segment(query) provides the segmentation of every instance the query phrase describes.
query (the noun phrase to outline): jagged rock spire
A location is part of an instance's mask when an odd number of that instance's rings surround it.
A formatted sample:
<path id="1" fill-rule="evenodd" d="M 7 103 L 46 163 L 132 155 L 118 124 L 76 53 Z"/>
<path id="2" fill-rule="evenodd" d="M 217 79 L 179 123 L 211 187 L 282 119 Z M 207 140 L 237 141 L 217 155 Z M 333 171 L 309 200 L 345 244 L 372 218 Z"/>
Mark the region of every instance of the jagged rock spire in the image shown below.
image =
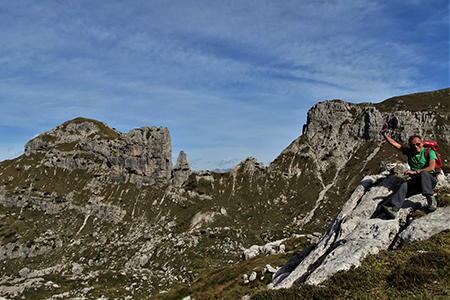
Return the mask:
<path id="1" fill-rule="evenodd" d="M 172 184 L 177 187 L 181 187 L 182 185 L 192 173 L 188 162 L 186 153 L 184 151 L 180 151 L 177 161 L 177 162 L 172 171 Z"/>

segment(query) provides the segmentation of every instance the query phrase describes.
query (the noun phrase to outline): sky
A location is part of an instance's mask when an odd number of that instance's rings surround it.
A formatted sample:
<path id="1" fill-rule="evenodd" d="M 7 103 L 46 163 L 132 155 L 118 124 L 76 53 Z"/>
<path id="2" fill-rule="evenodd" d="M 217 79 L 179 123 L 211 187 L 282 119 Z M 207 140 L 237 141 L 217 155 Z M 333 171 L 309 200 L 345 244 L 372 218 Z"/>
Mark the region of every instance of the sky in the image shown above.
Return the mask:
<path id="1" fill-rule="evenodd" d="M 23 153 L 25 143 L 35 136 L 78 116 L 99 120 L 124 133 L 142 126 L 168 127 L 171 136 L 174 164 L 180 151 L 185 151 L 192 170 L 231 169 L 250 155 L 267 165 L 301 134 L 308 110 L 317 102 L 338 99 L 354 103 L 382 101 L 391 97 L 449 87 L 449 0 L 226 0 L 48 0 L 44 1 L 0 0 L 0 161 L 17 157 Z"/>

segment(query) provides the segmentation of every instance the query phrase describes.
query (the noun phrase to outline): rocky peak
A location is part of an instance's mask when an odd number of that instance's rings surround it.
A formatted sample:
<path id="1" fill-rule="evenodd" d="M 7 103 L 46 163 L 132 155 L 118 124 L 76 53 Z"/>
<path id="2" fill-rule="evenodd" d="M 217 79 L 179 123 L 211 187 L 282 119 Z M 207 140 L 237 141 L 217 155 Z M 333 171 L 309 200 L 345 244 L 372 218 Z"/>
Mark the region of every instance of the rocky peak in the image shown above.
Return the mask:
<path id="1" fill-rule="evenodd" d="M 187 156 L 185 152 L 184 151 L 180 151 L 177 161 L 172 171 L 172 184 L 177 187 L 181 187 L 181 186 L 188 178 L 192 173 L 192 171 L 187 160 Z"/>
<path id="2" fill-rule="evenodd" d="M 170 182 L 172 167 L 172 155 L 170 134 L 167 128 L 163 127 L 158 128 L 154 127 L 142 127 L 138 129 L 133 129 L 124 137 L 124 141 L 111 145 L 114 150 L 108 160 L 112 171 L 121 181 L 143 184 L 155 184 L 153 183 L 164 184 Z"/>
<path id="3" fill-rule="evenodd" d="M 448 88 L 430 93 L 423 93 L 404 96 L 400 99 L 389 99 L 384 101 L 391 104 L 381 103 L 377 104 L 369 103 L 353 104 L 338 100 L 326 101 L 315 104 L 308 112 L 307 123 L 304 127 L 302 136 L 284 151 L 297 155 L 307 155 L 314 159 L 320 173 L 328 172 L 332 166 L 338 172 L 345 166 L 353 155 L 364 145 L 368 142 L 381 143 L 383 139 L 379 132 L 383 123 L 388 122 L 390 130 L 389 135 L 401 143 L 406 143 L 409 136 L 419 134 L 425 139 L 433 139 L 444 145 L 450 145 L 450 136 L 442 133 L 450 132 L 450 127 L 448 102 L 450 97 Z M 423 102 L 433 104 L 425 107 Z M 450 154 L 447 149 L 442 149 L 446 154 Z M 379 149 L 375 148 L 374 155 Z M 309 151 L 304 150 L 307 145 Z"/>
<path id="4" fill-rule="evenodd" d="M 76 118 L 50 130 L 29 141 L 25 146 L 25 154 L 29 156 L 38 153 L 45 154 L 40 163 L 50 168 L 54 166 L 70 170 L 79 169 L 97 170 L 102 169 L 110 172 L 112 176 L 122 181 L 140 184 L 165 184 L 170 182 L 172 171 L 172 155 L 170 134 L 166 127 L 144 127 L 130 130 L 127 135 L 110 128 L 105 124 L 94 120 L 82 118 Z"/>
<path id="5" fill-rule="evenodd" d="M 256 173 L 265 169 L 264 164 L 265 163 L 260 162 L 259 163 L 255 157 L 249 157 L 230 170 L 228 172 L 234 176 L 236 176 L 238 172 L 243 172 L 241 173 L 253 175 Z"/>

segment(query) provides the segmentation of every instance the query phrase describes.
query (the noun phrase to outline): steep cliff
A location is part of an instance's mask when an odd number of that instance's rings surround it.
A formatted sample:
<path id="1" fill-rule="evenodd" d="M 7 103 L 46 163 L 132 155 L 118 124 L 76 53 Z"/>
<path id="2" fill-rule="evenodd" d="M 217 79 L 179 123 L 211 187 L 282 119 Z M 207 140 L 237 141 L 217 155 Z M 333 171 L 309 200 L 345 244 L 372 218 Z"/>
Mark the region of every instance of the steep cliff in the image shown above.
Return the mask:
<path id="1" fill-rule="evenodd" d="M 337 100 L 327 101 L 316 104 L 309 110 L 307 122 L 303 134 L 288 147 L 269 165 L 268 172 L 274 176 L 281 175 L 291 179 L 298 178 L 307 185 L 314 182 L 317 196 L 313 197 L 306 193 L 306 198 L 315 198 L 315 203 L 306 215 L 298 219 L 297 224 L 305 228 L 312 228 L 308 225 L 314 216 L 328 216 L 329 211 L 336 213 L 338 209 L 336 204 L 343 205 L 345 197 L 350 191 L 356 187 L 361 179 L 366 175 L 378 173 L 381 163 L 388 161 L 395 162 L 400 162 L 404 160 L 400 154 L 384 141 L 379 132 L 383 123 L 388 122 L 390 126 L 390 135 L 399 142 L 406 145 L 408 137 L 413 134 L 419 134 L 425 139 L 429 139 L 437 141 L 439 145 L 439 152 L 443 158 L 444 170 L 450 171 L 450 100 L 449 89 L 403 96 L 390 99 L 378 104 L 365 103 L 361 104 L 352 104 Z"/>
<path id="2" fill-rule="evenodd" d="M 29 141 L 25 146 L 25 155 L 41 154 L 45 156 L 38 162 L 48 168 L 55 167 L 70 170 L 80 169 L 91 170 L 109 170 L 112 176 L 123 182 L 128 182 L 140 184 L 152 184 L 156 183 L 165 184 L 170 181 L 172 170 L 172 152 L 170 135 L 167 128 L 145 127 L 133 129 L 128 133 L 124 134 L 110 128 L 106 124 L 93 120 L 82 118 L 77 118 L 48 131 Z"/>

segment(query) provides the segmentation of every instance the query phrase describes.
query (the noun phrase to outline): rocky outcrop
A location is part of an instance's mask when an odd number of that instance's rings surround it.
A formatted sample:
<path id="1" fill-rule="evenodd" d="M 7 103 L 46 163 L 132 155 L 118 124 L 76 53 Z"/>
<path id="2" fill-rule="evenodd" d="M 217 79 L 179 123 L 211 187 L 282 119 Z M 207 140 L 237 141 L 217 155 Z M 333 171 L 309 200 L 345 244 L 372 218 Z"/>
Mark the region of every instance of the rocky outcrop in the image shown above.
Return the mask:
<path id="1" fill-rule="evenodd" d="M 405 143 L 410 135 L 417 134 L 427 139 L 437 140 L 446 145 L 450 144 L 450 135 L 441 133 L 450 132 L 450 124 L 441 120 L 449 120 L 449 113 L 444 111 L 438 112 L 427 110 L 419 111 L 399 110 L 383 111 L 380 106 L 373 103 L 353 104 L 337 100 L 321 102 L 313 106 L 308 112 L 307 123 L 304 129 L 304 136 L 308 139 L 308 143 L 311 149 L 310 154 L 315 160 L 320 171 L 325 173 L 331 165 L 336 165 L 337 170 L 341 170 L 363 144 L 368 141 L 379 142 L 384 141 L 379 132 L 383 123 L 388 122 L 390 129 L 389 133 L 395 140 Z M 449 97 L 448 92 L 441 91 Z"/>
<path id="2" fill-rule="evenodd" d="M 242 256 L 242 260 L 247 260 L 255 256 L 262 254 L 269 254 L 274 255 L 282 253 L 286 252 L 285 251 L 285 245 L 282 243 L 287 239 L 282 239 L 284 240 L 280 240 L 273 242 L 265 244 L 267 245 L 262 246 L 254 245 L 249 248 L 244 250 Z"/>
<path id="3" fill-rule="evenodd" d="M 450 223 L 449 219 L 450 211 L 450 207 L 439 208 L 436 212 L 427 215 L 419 219 L 414 220 L 406 229 L 400 233 L 396 246 L 397 247 L 401 247 L 421 240 L 425 240 L 438 233 L 446 230 L 450 229 Z"/>
<path id="4" fill-rule="evenodd" d="M 186 153 L 184 151 L 180 151 L 177 161 L 177 162 L 172 171 L 172 184 L 177 187 L 181 187 L 182 185 L 188 178 L 192 173 L 188 162 Z"/>
<path id="5" fill-rule="evenodd" d="M 138 129 L 132 129 L 123 139 L 111 144 L 109 148 L 113 150 L 107 158 L 113 174 L 122 181 L 143 184 L 152 184 L 156 183 L 165 184 L 170 181 L 172 169 L 172 154 L 170 134 L 167 128 L 163 127 L 158 128 L 154 127 L 142 127 Z"/>
<path id="6" fill-rule="evenodd" d="M 298 191 L 314 199 L 315 204 L 310 204 L 307 213 L 300 214 L 293 223 L 299 230 L 317 230 L 312 224 L 313 220 L 320 220 L 332 210 L 333 214 L 325 217 L 328 223 L 344 202 L 340 192 L 354 189 L 365 175 L 378 173 L 381 162 L 401 162 L 405 159 L 384 140 L 380 133 L 381 125 L 388 121 L 389 127 L 388 134 L 401 144 L 406 145 L 409 137 L 414 134 L 420 135 L 425 139 L 435 140 L 439 145 L 438 151 L 441 155 L 445 171 L 450 171 L 450 110 L 449 106 L 450 88 L 434 92 L 414 94 L 386 100 L 377 104 L 369 103 L 353 104 L 338 100 L 325 101 L 315 104 L 308 112 L 307 123 L 303 128 L 303 134 L 289 145 L 268 167 L 266 172 L 270 178 L 282 178 L 288 181 L 291 186 L 297 181 Z M 305 183 L 315 187 L 308 190 L 301 188 L 300 183 Z M 334 209 L 325 209 L 326 205 L 332 206 L 334 202 Z"/>
<path id="7" fill-rule="evenodd" d="M 254 245 L 249 248 L 244 250 L 242 254 L 242 258 L 244 261 L 261 254 L 268 254 L 275 255 L 279 254 L 284 253 L 286 248 L 284 244 L 283 244 L 287 239 L 280 240 L 268 243 L 262 246 Z M 302 237 L 306 237 L 308 242 L 311 244 L 315 244 L 318 242 L 318 238 L 322 235 L 319 233 L 312 233 L 314 234 L 295 235 L 292 237 L 298 238 Z M 276 272 L 271 272 L 274 273 Z"/>
<path id="8" fill-rule="evenodd" d="M 29 141 L 25 146 L 25 156 L 40 153 L 44 155 L 40 163 L 47 167 L 58 167 L 70 170 L 80 169 L 91 170 L 108 170 L 113 176 L 121 181 L 139 184 L 165 184 L 170 182 L 172 175 L 172 152 L 170 135 L 168 129 L 164 127 L 143 127 L 131 130 L 126 134 L 121 133 L 98 121 L 82 118 L 77 118 L 54 128 Z M 177 177 L 179 182 L 182 177 Z"/>
<path id="9" fill-rule="evenodd" d="M 264 170 L 265 169 L 264 164 L 265 163 L 260 162 L 259 163 L 255 157 L 248 157 L 243 161 L 233 168 L 228 171 L 232 176 L 236 177 L 237 173 L 239 172 L 251 175 L 255 175 L 254 174 Z"/>
<path id="10" fill-rule="evenodd" d="M 440 208 L 422 218 L 410 222 L 410 213 L 418 209 L 426 212 L 426 199 L 420 194 L 407 198 L 404 205 L 400 211 L 397 219 L 392 220 L 388 219 L 381 209 L 381 205 L 389 201 L 389 196 L 395 192 L 404 180 L 396 176 L 389 176 L 390 172 L 387 171 L 379 175 L 366 176 L 352 194 L 314 248 L 308 249 L 293 257 L 275 273 L 269 288 L 287 288 L 302 283 L 317 285 L 328 279 L 337 272 L 360 266 L 361 261 L 369 254 L 376 254 L 381 251 L 397 245 L 402 246 L 415 241 L 426 239 L 435 234 L 450 228 L 450 223 L 448 219 L 449 208 Z M 442 174 L 440 183 L 448 186 L 448 180 Z M 396 167 L 391 165 L 393 174 Z"/>

